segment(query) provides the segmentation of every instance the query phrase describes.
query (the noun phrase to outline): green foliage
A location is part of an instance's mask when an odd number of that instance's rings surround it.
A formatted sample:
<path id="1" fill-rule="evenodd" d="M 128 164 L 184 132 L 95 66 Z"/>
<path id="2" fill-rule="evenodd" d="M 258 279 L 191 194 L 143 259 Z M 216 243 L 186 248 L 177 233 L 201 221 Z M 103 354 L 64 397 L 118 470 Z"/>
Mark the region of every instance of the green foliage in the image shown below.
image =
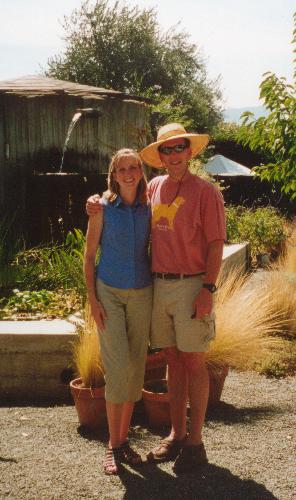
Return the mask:
<path id="1" fill-rule="evenodd" d="M 74 289 L 85 299 L 85 287 L 82 267 L 83 259 L 84 235 L 80 230 L 75 229 L 73 232 L 69 232 L 63 245 L 46 247 L 38 247 L 23 251 L 18 253 L 13 263 L 13 267 L 18 269 L 18 278 L 15 283 L 20 289 L 39 290 L 41 289 L 54 290 L 62 288 L 67 290 Z"/>
<path id="2" fill-rule="evenodd" d="M 12 311 L 17 312 L 17 311 L 24 312 L 33 312 L 39 309 L 45 309 L 49 305 L 52 300 L 54 296 L 54 292 L 46 290 L 32 291 L 20 291 L 17 289 L 13 289 L 13 295 L 7 300 L 6 308 Z"/>
<path id="3" fill-rule="evenodd" d="M 112 89 L 155 99 L 154 126 L 158 126 L 169 120 L 180 120 L 202 131 L 209 129 L 222 119 L 221 110 L 217 103 L 221 96 L 218 86 L 219 82 L 208 80 L 204 61 L 196 45 L 191 42 L 187 33 L 178 29 L 178 24 L 163 34 L 158 23 L 155 9 L 149 8 L 141 10 L 138 6 L 132 7 L 117 2 L 109 7 L 108 0 L 98 0 L 92 4 L 86 1 L 68 17 L 64 18 L 63 26 L 66 49 L 64 54 L 55 56 L 49 59 L 46 74 L 51 77 Z"/>
<path id="4" fill-rule="evenodd" d="M 23 245 L 23 241 L 21 235 L 16 233 L 15 224 L 17 213 L 10 215 L 4 215 L 0 222 L 0 289 L 4 289 L 7 288 L 13 284 L 17 278 L 18 270 L 13 265 L 13 261 L 17 253 Z"/>
<path id="5" fill-rule="evenodd" d="M 296 370 L 296 341 L 286 341 L 282 348 L 277 349 L 272 356 L 268 357 L 263 361 L 259 363 L 255 363 L 254 368 L 257 372 L 270 378 L 283 378 L 289 376 L 295 376 Z"/>
<path id="6" fill-rule="evenodd" d="M 35 319 L 43 317 L 50 318 L 67 316 L 81 307 L 81 302 L 77 294 L 74 291 L 66 293 L 62 290 L 56 291 L 43 290 L 33 291 L 28 290 L 22 291 L 14 289 L 11 296 L 7 299 L 2 299 L 1 302 L 3 306 L 1 309 L 0 318 L 3 319 L 19 319 L 31 317 Z"/>
<path id="7" fill-rule="evenodd" d="M 269 111 L 269 115 L 255 120 L 253 114 L 249 112 L 243 114 L 243 125 L 240 130 L 239 138 L 243 144 L 248 144 L 252 150 L 259 149 L 269 156 L 269 161 L 264 165 L 258 166 L 256 170 L 261 179 L 279 183 L 283 192 L 288 195 L 292 200 L 296 198 L 296 96 L 295 85 L 289 85 L 284 77 L 277 77 L 275 74 L 268 72 L 260 86 L 260 98 L 263 99 L 265 107 Z M 294 18 L 295 23 L 293 43 L 296 44 L 296 12 Z M 296 70 L 293 77 L 296 83 Z"/>
<path id="8" fill-rule="evenodd" d="M 212 140 L 215 141 L 231 141 L 235 142 L 237 141 L 238 133 L 240 128 L 239 124 L 233 123 L 222 122 L 215 127 L 212 133 Z"/>
<path id="9" fill-rule="evenodd" d="M 10 262 L 5 264 L 2 274 L 8 269 L 10 278 L 9 282 L 10 288 L 15 287 L 10 297 L 8 285 L 4 297 L 1 302 L 0 318 L 7 317 L 34 314 L 34 317 L 62 317 L 82 308 L 85 302 L 86 294 L 83 271 L 83 259 L 85 240 L 83 233 L 78 228 L 67 234 L 64 244 L 45 247 L 39 247 L 12 253 L 10 257 Z"/>
<path id="10" fill-rule="evenodd" d="M 247 209 L 243 207 L 235 207 L 231 206 L 226 208 L 227 226 L 227 241 L 230 243 L 236 243 L 244 241 L 250 242 L 251 248 L 251 253 L 253 257 L 258 253 L 263 253 L 271 251 L 277 245 L 284 241 L 288 235 L 285 226 L 285 220 L 274 207 L 261 207 L 254 209 Z"/>

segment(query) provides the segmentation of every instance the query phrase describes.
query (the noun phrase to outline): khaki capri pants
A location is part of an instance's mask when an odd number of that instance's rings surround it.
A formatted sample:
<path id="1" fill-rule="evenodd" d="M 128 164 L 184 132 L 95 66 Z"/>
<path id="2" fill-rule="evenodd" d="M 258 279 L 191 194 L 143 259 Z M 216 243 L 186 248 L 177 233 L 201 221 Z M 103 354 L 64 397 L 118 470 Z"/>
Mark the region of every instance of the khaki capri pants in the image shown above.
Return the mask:
<path id="1" fill-rule="evenodd" d="M 213 313 L 203 320 L 196 319 L 191 317 L 194 311 L 194 303 L 203 283 L 203 276 L 199 275 L 182 279 L 164 280 L 160 278 L 155 278 L 154 284 L 152 322 L 151 345 L 152 348 L 163 348 L 176 346 L 180 351 L 187 352 L 204 352 L 208 350 L 209 344 L 215 337 L 215 315 Z"/>
<path id="2" fill-rule="evenodd" d="M 99 332 L 99 337 L 102 359 L 105 371 L 105 394 L 106 400 L 112 403 L 134 402 L 141 399 L 150 329 L 152 302 L 152 286 L 139 289 L 121 289 L 109 286 L 99 279 L 96 281 L 97 295 L 103 305 L 107 315 L 105 323 L 105 331 Z"/>

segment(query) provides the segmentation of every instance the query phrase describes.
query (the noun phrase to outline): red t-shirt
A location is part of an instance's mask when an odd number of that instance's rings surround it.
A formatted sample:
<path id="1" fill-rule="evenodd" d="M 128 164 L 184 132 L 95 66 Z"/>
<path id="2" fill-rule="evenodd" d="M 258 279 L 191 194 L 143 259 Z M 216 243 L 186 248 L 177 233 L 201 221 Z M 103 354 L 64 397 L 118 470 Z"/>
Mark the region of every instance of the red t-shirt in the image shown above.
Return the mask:
<path id="1" fill-rule="evenodd" d="M 180 183 L 173 180 L 167 175 L 154 177 L 148 185 L 148 192 L 152 208 L 152 272 L 193 274 L 206 271 L 207 244 L 215 240 L 226 240 L 224 205 L 223 197 L 219 191 L 213 184 L 187 172 Z"/>

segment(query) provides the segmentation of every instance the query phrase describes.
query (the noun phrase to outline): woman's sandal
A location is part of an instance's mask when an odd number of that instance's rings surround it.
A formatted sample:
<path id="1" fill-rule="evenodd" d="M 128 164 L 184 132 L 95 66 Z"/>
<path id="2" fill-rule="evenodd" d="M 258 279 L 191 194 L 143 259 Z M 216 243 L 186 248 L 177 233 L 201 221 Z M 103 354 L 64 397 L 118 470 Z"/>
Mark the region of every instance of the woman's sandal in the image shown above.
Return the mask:
<path id="1" fill-rule="evenodd" d="M 105 474 L 108 475 L 117 475 L 119 472 L 120 465 L 122 460 L 122 452 L 121 447 L 117 447 L 119 448 L 108 448 L 106 452 L 105 457 L 103 464 L 103 469 Z"/>
<path id="2" fill-rule="evenodd" d="M 129 465 L 134 466 L 143 464 L 143 460 L 140 454 L 135 451 L 135 450 L 131 448 L 128 441 L 125 441 L 121 446 L 120 448 L 121 452 L 121 461 Z"/>

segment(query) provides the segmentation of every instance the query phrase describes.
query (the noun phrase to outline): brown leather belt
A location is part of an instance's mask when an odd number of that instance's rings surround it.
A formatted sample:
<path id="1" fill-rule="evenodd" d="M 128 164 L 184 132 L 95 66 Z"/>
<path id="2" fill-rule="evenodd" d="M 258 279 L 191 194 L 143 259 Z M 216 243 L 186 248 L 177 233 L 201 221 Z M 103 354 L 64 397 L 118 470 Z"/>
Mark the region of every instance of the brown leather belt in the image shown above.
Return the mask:
<path id="1" fill-rule="evenodd" d="M 201 275 L 205 274 L 202 272 L 194 274 L 180 274 L 168 273 L 164 273 L 154 272 L 153 275 L 154 277 L 159 278 L 164 280 L 183 279 L 189 278 Z"/>

